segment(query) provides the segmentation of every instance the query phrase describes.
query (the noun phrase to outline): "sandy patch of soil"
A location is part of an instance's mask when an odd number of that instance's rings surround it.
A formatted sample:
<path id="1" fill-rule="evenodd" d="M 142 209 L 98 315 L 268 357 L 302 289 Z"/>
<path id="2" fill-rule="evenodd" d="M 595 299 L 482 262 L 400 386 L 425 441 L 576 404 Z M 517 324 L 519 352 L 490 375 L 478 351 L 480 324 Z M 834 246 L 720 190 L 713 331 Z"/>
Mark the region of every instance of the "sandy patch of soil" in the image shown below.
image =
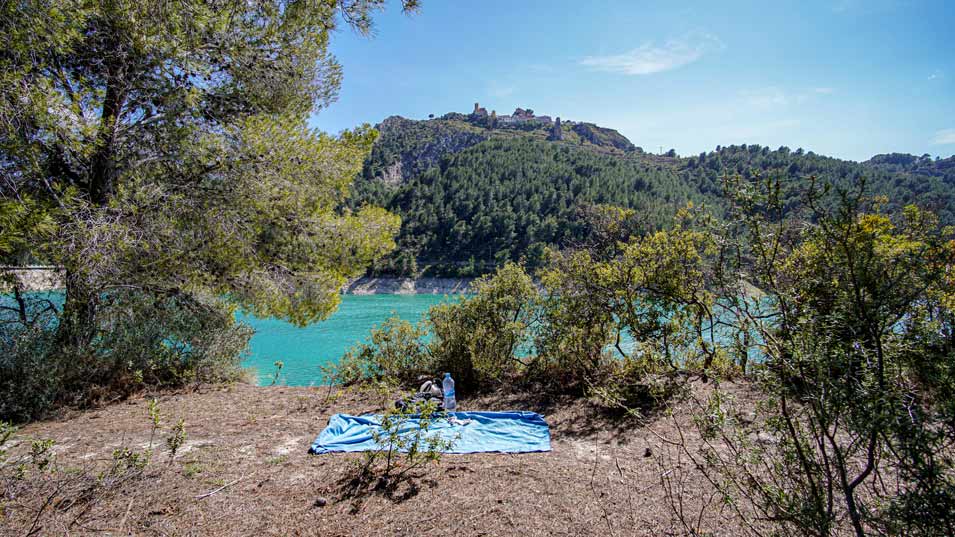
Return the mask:
<path id="1" fill-rule="evenodd" d="M 685 464 L 660 455 L 667 450 L 659 438 L 674 435 L 677 424 L 692 432 L 687 405 L 675 403 L 672 417 L 660 415 L 643 421 L 606 415 L 584 401 L 510 396 L 488 396 L 459 402 L 462 409 L 525 409 L 542 413 L 552 428 L 552 452 L 521 455 L 483 454 L 444 456 L 439 463 L 420 472 L 395 495 L 372 493 L 355 498 L 344 492 L 360 456 L 353 454 L 308 455 L 308 447 L 334 413 L 379 411 L 388 401 L 370 401 L 348 394 L 328 395 L 327 388 L 231 386 L 157 395 L 166 427 L 184 417 L 188 439 L 171 460 L 162 433 L 152 439 L 154 457 L 142 476 L 97 499 L 77 521 L 78 509 L 59 498 L 49 502 L 35 535 L 87 534 L 136 535 L 501 535 L 663 535 L 684 533 L 674 520 L 661 484 L 661 475 Z M 49 438 L 57 441 L 57 467 L 64 471 L 88 471 L 110 464 L 113 450 L 124 445 L 143 450 L 151 444 L 146 397 L 23 427 L 11 453 L 28 449 L 31 438 Z M 34 475 L 9 490 L 0 511 L 0 533 L 23 535 L 31 529 L 37 510 L 47 499 L 44 477 Z M 714 535 L 734 535 L 738 529 L 729 518 L 714 517 L 705 526 Z M 702 498 L 703 483 L 691 475 L 684 485 L 692 511 L 694 498 Z M 694 391 L 708 389 L 695 384 Z"/>

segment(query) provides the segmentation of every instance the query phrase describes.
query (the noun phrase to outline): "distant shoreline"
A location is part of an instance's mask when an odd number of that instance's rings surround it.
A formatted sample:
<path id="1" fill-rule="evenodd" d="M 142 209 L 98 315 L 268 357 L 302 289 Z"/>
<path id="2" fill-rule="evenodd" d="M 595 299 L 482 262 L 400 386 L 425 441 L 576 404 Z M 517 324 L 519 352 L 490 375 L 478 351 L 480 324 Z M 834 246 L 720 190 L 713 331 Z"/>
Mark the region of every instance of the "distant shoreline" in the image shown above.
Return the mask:
<path id="1" fill-rule="evenodd" d="M 361 295 L 393 294 L 398 295 L 431 294 L 436 295 L 469 293 L 473 278 L 437 278 L 433 277 L 413 278 L 391 277 L 361 277 L 347 283 L 342 289 L 342 294 Z M 21 282 L 25 291 L 32 292 L 54 291 L 63 289 L 62 271 L 50 266 L 29 266 L 27 267 L 0 267 L 0 272 L 12 272 Z M 8 291 L 4 285 L 0 284 L 0 292 Z"/>
<path id="2" fill-rule="evenodd" d="M 0 266 L 0 274 L 5 275 L 11 273 L 19 280 L 22 286 L 22 290 L 28 292 L 36 292 L 60 290 L 64 288 L 62 270 L 52 266 L 28 266 L 22 267 Z M 8 287 L 5 281 L 0 281 L 0 292 L 8 292 L 12 290 Z"/>
<path id="3" fill-rule="evenodd" d="M 470 292 L 470 285 L 474 278 L 439 278 L 433 277 L 411 278 L 389 277 L 361 277 L 346 284 L 343 289 L 343 294 L 360 295 L 387 294 L 405 295 L 424 294 L 442 295 L 447 294 L 462 294 Z"/>

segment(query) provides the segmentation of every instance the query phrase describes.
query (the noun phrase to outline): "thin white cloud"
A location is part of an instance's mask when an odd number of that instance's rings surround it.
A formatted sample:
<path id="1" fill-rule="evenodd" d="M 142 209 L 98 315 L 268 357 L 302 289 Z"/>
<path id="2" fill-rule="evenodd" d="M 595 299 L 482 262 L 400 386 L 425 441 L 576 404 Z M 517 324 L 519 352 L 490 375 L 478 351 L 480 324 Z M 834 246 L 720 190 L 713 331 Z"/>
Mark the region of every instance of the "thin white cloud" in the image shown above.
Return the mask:
<path id="1" fill-rule="evenodd" d="M 676 69 L 697 61 L 712 49 L 722 48 L 722 44 L 715 36 L 705 35 L 696 35 L 669 40 L 661 45 L 648 42 L 637 48 L 623 54 L 599 56 L 588 56 L 581 60 L 580 64 L 595 70 L 610 72 L 628 75 L 647 75 Z"/>
<path id="2" fill-rule="evenodd" d="M 932 145 L 950 145 L 955 144 L 955 129 L 943 129 L 936 132 L 932 140 Z"/>
<path id="3" fill-rule="evenodd" d="M 767 109 L 780 107 L 788 105 L 791 99 L 785 92 L 778 88 L 771 87 L 757 90 L 752 90 L 741 92 L 741 95 L 745 104 L 751 107 L 762 109 Z"/>
<path id="4" fill-rule="evenodd" d="M 516 92 L 516 88 L 512 86 L 502 86 L 497 84 L 493 84 L 489 87 L 488 91 L 491 96 L 495 98 L 505 98 L 511 96 Z"/>
<path id="5" fill-rule="evenodd" d="M 943 78 L 943 73 L 939 70 L 937 69 L 931 73 L 928 77 L 928 80 L 935 80 L 941 78 Z"/>
<path id="6" fill-rule="evenodd" d="M 759 89 L 739 91 L 743 105 L 749 108 L 764 110 L 783 108 L 792 104 L 799 105 L 809 102 L 813 99 L 834 94 L 836 89 L 828 87 L 818 87 L 796 91 L 789 91 L 776 87 L 769 87 Z"/>

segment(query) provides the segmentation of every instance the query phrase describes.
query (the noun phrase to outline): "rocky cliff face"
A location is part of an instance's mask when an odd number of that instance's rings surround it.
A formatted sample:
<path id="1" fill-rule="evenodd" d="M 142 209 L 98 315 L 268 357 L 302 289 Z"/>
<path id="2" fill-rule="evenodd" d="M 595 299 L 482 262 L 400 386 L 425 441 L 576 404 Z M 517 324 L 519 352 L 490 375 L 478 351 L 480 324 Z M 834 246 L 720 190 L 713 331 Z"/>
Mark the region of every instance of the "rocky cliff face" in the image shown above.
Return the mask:
<path id="1" fill-rule="evenodd" d="M 585 140 L 594 145 L 606 147 L 613 147 L 625 151 L 632 151 L 635 147 L 629 140 L 614 129 L 604 128 L 591 123 L 576 123 L 572 130 Z"/>
<path id="2" fill-rule="evenodd" d="M 369 178 L 377 178 L 389 184 L 399 184 L 407 178 L 422 172 L 439 163 L 442 157 L 462 151 L 487 139 L 488 134 L 477 129 L 465 129 L 443 120 L 416 121 L 397 116 L 391 116 L 378 125 L 379 137 L 366 164 L 365 176 Z"/>
<path id="3" fill-rule="evenodd" d="M 460 152 L 489 139 L 500 136 L 545 139 L 552 142 L 576 142 L 578 138 L 595 147 L 631 151 L 636 148 L 628 139 L 615 130 L 598 126 L 592 123 L 561 123 L 559 119 L 554 124 L 534 121 L 513 122 L 494 129 L 488 128 L 486 117 L 451 113 L 438 119 L 422 120 L 412 120 L 397 116 L 389 117 L 376 126 L 379 136 L 365 165 L 363 178 L 380 181 L 392 187 L 398 185 L 440 163 L 443 157 Z M 515 114 L 525 114 L 531 111 L 517 110 Z"/>
<path id="4" fill-rule="evenodd" d="M 389 185 L 396 185 L 401 183 L 405 177 L 403 173 L 403 160 L 399 158 L 389 165 L 384 168 L 379 176 L 380 180 Z"/>

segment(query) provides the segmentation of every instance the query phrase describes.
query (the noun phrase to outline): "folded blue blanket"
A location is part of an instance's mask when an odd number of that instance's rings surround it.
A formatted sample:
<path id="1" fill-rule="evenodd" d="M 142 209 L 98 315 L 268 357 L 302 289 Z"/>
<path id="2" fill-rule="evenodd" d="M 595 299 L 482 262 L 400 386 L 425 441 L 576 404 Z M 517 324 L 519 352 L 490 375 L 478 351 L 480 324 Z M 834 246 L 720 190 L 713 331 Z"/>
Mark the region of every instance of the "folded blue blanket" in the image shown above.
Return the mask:
<path id="1" fill-rule="evenodd" d="M 455 412 L 433 416 L 426 436 L 435 436 L 454 443 L 443 452 L 457 454 L 488 452 L 518 453 L 550 451 L 550 435 L 548 426 L 541 415 L 532 412 L 516 411 L 512 412 Z M 310 453 L 377 451 L 383 449 L 373 439 L 373 431 L 380 430 L 381 415 L 354 416 L 337 413 L 330 418 L 329 423 L 311 446 Z M 403 423 L 400 434 L 413 434 L 421 427 L 417 417 L 411 417 Z"/>

